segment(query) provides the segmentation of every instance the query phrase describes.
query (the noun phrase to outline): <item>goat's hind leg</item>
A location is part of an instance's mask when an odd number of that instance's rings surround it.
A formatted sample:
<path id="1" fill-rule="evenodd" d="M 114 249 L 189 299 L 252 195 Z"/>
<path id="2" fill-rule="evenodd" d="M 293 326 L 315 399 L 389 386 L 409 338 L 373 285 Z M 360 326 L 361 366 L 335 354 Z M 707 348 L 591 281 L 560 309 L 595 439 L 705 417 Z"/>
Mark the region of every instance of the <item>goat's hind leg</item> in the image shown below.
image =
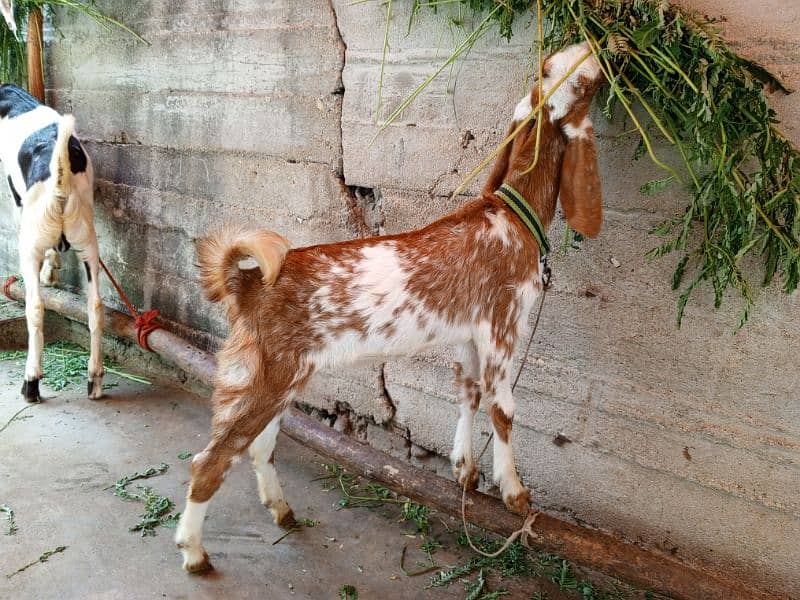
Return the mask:
<path id="1" fill-rule="evenodd" d="M 450 457 L 454 475 L 460 486 L 473 490 L 477 488 L 479 476 L 474 460 L 472 443 L 474 415 L 480 405 L 481 393 L 477 378 L 479 373 L 478 355 L 473 342 L 469 342 L 458 349 L 457 361 L 454 365 L 455 383 L 459 399 L 459 418 L 456 428 L 453 449 Z"/>
<path id="2" fill-rule="evenodd" d="M 88 364 L 88 374 L 87 393 L 90 399 L 100 399 L 103 395 L 103 385 L 104 369 L 102 351 L 102 342 L 104 315 L 104 307 L 99 288 L 99 259 L 96 245 L 93 250 L 88 252 L 84 262 L 88 280 L 87 304 L 88 322 L 90 334 L 90 354 Z"/>
<path id="3" fill-rule="evenodd" d="M 74 244 L 79 258 L 83 261 L 87 277 L 87 306 L 88 324 L 90 336 L 90 352 L 87 371 L 87 393 L 90 399 L 100 399 L 104 393 L 102 385 L 104 373 L 102 350 L 102 340 L 104 316 L 104 306 L 100 295 L 99 280 L 99 250 L 95 231 L 90 216 L 67 228 L 65 242 Z"/>
<path id="4" fill-rule="evenodd" d="M 284 410 L 283 397 L 276 397 L 273 402 L 253 402 L 250 392 L 243 391 L 235 394 L 228 393 L 223 403 L 219 401 L 220 393 L 215 391 L 215 413 L 213 421 L 212 440 L 205 449 L 194 457 L 191 467 L 191 480 L 187 496 L 187 502 L 176 531 L 175 541 L 183 556 L 183 568 L 191 573 L 200 573 L 210 570 L 212 566 L 202 543 L 202 530 L 208 503 L 220 486 L 233 459 L 250 446 L 261 431 Z"/>
<path id="5" fill-rule="evenodd" d="M 296 525 L 293 512 L 284 497 L 283 492 L 274 463 L 274 452 L 280 425 L 280 415 L 272 420 L 269 424 L 255 439 L 250 445 L 249 450 L 257 480 L 259 496 L 262 504 L 269 509 L 276 524 L 285 529 L 290 529 Z"/>
<path id="6" fill-rule="evenodd" d="M 28 334 L 28 349 L 24 379 L 21 391 L 22 398 L 28 402 L 37 402 L 41 400 L 39 389 L 39 383 L 43 374 L 42 359 L 44 341 L 43 333 L 44 304 L 41 296 L 39 276 L 43 258 L 42 251 L 20 245 L 20 263 L 25 289 L 25 310 Z"/>

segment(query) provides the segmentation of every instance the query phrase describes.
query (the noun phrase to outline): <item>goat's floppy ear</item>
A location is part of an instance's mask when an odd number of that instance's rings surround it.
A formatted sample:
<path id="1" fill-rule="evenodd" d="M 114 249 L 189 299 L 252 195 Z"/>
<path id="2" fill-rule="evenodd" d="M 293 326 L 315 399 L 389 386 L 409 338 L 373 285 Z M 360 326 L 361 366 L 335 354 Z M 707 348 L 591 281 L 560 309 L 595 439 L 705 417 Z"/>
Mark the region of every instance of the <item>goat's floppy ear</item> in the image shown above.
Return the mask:
<path id="1" fill-rule="evenodd" d="M 596 237 L 600 231 L 602 222 L 601 186 L 598 171 L 597 156 L 592 125 L 588 118 L 584 118 L 579 128 L 565 127 L 568 140 L 563 159 L 560 180 L 560 200 L 563 211 L 570 228 L 588 237 Z"/>
<path id="2" fill-rule="evenodd" d="M 507 173 L 514 140 L 510 140 L 496 158 L 490 174 L 486 181 L 483 190 L 483 194 L 493 194 L 502 184 Z M 518 124 L 513 120 L 507 132 L 506 137 L 512 133 Z"/>

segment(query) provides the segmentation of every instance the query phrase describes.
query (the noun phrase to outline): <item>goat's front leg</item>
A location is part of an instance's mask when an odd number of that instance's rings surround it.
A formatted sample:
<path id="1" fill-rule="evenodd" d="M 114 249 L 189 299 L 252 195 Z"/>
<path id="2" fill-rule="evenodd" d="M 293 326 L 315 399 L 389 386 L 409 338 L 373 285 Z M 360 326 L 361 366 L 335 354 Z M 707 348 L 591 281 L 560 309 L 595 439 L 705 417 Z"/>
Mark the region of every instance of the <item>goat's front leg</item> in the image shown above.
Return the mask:
<path id="1" fill-rule="evenodd" d="M 481 394 L 478 380 L 479 370 L 479 361 L 477 351 L 472 341 L 458 348 L 457 360 L 453 367 L 455 375 L 455 384 L 459 401 L 459 418 L 456 428 L 452 453 L 450 457 L 454 475 L 460 486 L 472 490 L 477 488 L 479 476 L 474 460 L 472 443 L 474 415 L 480 404 Z"/>
<path id="2" fill-rule="evenodd" d="M 87 304 L 88 323 L 90 334 L 90 354 L 88 364 L 88 377 L 87 392 L 90 399 L 100 399 L 104 393 L 102 384 L 104 373 L 102 350 L 102 341 L 104 314 L 104 309 L 99 287 L 99 258 L 95 240 L 95 246 L 84 254 L 84 263 L 88 279 Z"/>
<path id="3" fill-rule="evenodd" d="M 511 434 L 514 411 L 514 401 L 510 382 L 511 358 L 498 358 L 499 352 L 488 357 L 483 363 L 482 384 L 484 395 L 487 399 L 494 432 L 493 456 L 493 478 L 500 488 L 503 500 L 509 510 L 524 515 L 529 511 L 530 491 L 522 485 L 516 470 L 511 441 Z"/>
<path id="4" fill-rule="evenodd" d="M 39 276 L 44 254 L 34 248 L 25 248 L 21 243 L 20 248 L 20 265 L 25 287 L 25 310 L 28 333 L 28 349 L 24 379 L 21 391 L 22 397 L 28 402 L 37 402 L 41 400 L 39 389 L 39 383 L 43 373 L 42 366 L 44 305 L 41 295 Z"/>
<path id="5" fill-rule="evenodd" d="M 249 451 L 256 476 L 259 495 L 262 504 L 269 509 L 276 524 L 285 529 L 290 529 L 296 525 L 293 511 L 285 500 L 283 492 L 274 463 L 274 452 L 280 425 L 280 416 L 272 420 L 269 424 L 255 439 L 250 445 Z"/>

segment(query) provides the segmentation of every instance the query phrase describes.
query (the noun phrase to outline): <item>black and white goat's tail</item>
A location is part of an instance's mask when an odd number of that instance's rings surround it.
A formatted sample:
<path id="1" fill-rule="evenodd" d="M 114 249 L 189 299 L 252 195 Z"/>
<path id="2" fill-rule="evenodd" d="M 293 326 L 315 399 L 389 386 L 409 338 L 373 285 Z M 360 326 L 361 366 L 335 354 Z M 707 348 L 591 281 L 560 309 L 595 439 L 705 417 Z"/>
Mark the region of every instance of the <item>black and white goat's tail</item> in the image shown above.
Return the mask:
<path id="1" fill-rule="evenodd" d="M 60 204 L 69 197 L 71 190 L 71 168 L 69 156 L 69 139 L 74 133 L 75 123 L 73 115 L 63 115 L 57 123 L 58 130 L 57 136 L 50 164 L 51 180 L 53 188 L 52 201 Z"/>

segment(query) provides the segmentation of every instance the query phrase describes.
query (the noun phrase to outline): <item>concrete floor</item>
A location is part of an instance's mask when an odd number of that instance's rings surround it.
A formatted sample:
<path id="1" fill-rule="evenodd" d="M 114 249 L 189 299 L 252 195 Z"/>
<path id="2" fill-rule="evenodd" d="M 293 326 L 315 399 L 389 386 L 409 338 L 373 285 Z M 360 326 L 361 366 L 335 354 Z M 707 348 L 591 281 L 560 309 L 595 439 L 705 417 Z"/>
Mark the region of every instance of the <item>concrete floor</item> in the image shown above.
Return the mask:
<path id="1" fill-rule="evenodd" d="M 120 383 L 101 401 L 88 401 L 81 387 L 56 393 L 43 388 L 44 402 L 29 409 L 0 434 L 0 503 L 13 507 L 19 532 L 6 536 L 5 520 L 0 520 L 0 598 L 192 598 L 338 598 L 340 585 L 354 585 L 362 598 L 464 598 L 465 588 L 459 581 L 448 588 L 425 589 L 430 576 L 408 578 L 401 573 L 399 563 L 402 546 L 419 549 L 420 539 L 409 537 L 413 528 L 381 510 L 335 510 L 337 490 L 325 491 L 323 481 L 311 481 L 323 474 L 323 459 L 284 437 L 279 440 L 277 462 L 288 500 L 298 516 L 319 520 L 318 526 L 292 534 L 277 545 L 271 545 L 282 533 L 258 501 L 253 473 L 245 460 L 234 467 L 211 505 L 205 531 L 205 545 L 217 570 L 208 577 L 189 576 L 180 569 L 180 557 L 172 541 L 172 530 L 158 529 L 154 538 L 127 531 L 137 521 L 143 505 L 120 500 L 107 487 L 122 476 L 166 461 L 170 466 L 168 473 L 145 482 L 182 507 L 190 461 L 177 458 L 183 451 L 200 452 L 207 440 L 210 412 L 204 399 L 183 391 L 128 382 L 111 375 L 107 381 Z M 15 365 L 0 361 L 0 428 L 22 407 Z M 513 598 L 530 598 L 535 590 L 546 589 L 550 600 L 579 597 L 562 595 L 550 583 L 528 578 L 499 581 L 494 578 L 490 589 L 507 588 Z M 446 547 L 435 554 L 439 565 L 457 565 L 472 557 L 454 542 L 454 535 L 442 535 Z M 68 549 L 10 578 L 5 576 L 60 545 Z M 450 517 L 435 517 L 436 531 L 441 534 L 444 522 L 457 529 Z M 421 554 L 408 554 L 410 570 Z"/>

